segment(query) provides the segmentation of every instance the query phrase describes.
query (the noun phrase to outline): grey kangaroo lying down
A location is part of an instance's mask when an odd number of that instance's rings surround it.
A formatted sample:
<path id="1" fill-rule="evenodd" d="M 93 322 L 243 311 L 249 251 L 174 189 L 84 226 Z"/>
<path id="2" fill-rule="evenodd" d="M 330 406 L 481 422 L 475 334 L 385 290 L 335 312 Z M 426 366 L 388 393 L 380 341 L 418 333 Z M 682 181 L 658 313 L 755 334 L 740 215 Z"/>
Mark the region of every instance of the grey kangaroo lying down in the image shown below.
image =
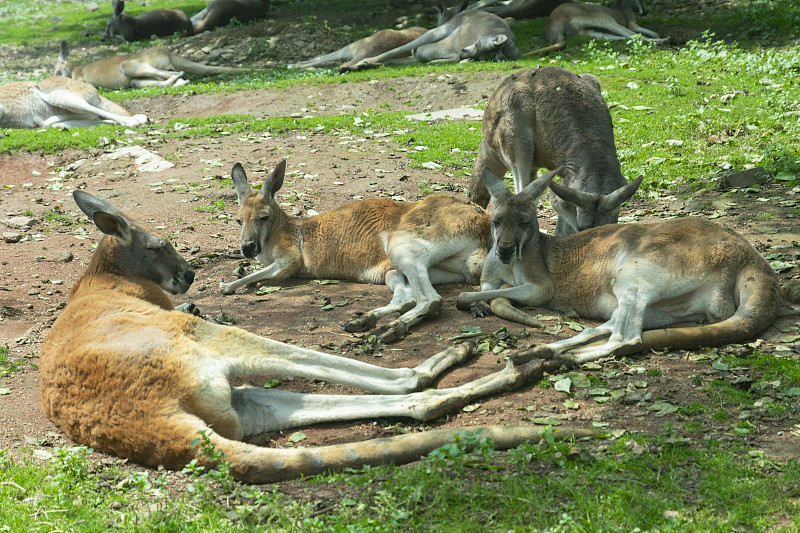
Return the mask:
<path id="1" fill-rule="evenodd" d="M 150 39 L 153 35 L 164 37 L 183 32 L 189 35 L 193 34 L 193 26 L 191 20 L 182 10 L 170 8 L 146 11 L 135 17 L 123 13 L 125 5 L 124 0 L 112 0 L 112 13 L 101 36 L 101 40 L 116 39 L 128 41 L 137 41 Z"/>
<path id="2" fill-rule="evenodd" d="M 537 201 L 552 179 L 551 172 L 532 182 L 520 194 L 511 194 L 501 179 L 486 171 L 484 178 L 495 206 L 492 222 L 493 246 L 484 264 L 480 292 L 464 292 L 459 295 L 457 305 L 464 310 L 480 300 L 509 299 L 522 305 L 543 307 L 564 313 L 575 312 L 581 317 L 607 321 L 599 326 L 585 329 L 575 337 L 535 346 L 517 357 L 518 363 L 526 357 L 552 359 L 580 365 L 606 356 L 667 347 L 688 349 L 742 342 L 763 332 L 778 316 L 783 301 L 777 277 L 765 259 L 738 233 L 701 218 L 687 217 L 651 224 L 604 225 L 564 237 L 555 237 L 540 233 L 537 220 Z M 675 327 L 679 323 L 706 321 L 703 325 Z"/>
<path id="3" fill-rule="evenodd" d="M 49 332 L 40 352 L 41 396 L 44 411 L 73 441 L 153 467 L 180 469 L 194 459 L 208 469 L 215 466 L 193 441 L 203 430 L 230 463 L 233 476 L 245 482 L 266 483 L 335 470 L 381 464 L 409 462 L 450 441 L 455 433 L 467 430 L 495 440 L 498 449 L 541 439 L 541 428 L 501 426 L 454 428 L 316 448 L 272 449 L 241 442 L 242 437 L 321 422 L 397 416 L 428 420 L 456 411 L 476 398 L 513 389 L 542 379 L 543 360 L 517 366 L 510 363 L 497 372 L 450 389 L 426 389 L 441 372 L 468 359 L 474 348 L 469 344 L 454 345 L 414 368 L 385 368 L 256 336 L 236 327 L 215 324 L 173 309 L 168 294 L 185 294 L 194 279 L 194 271 L 164 236 L 128 219 L 112 205 L 78 189 L 72 194 L 77 204 L 104 234 L 86 271 L 71 289 L 68 303 Z M 290 375 L 346 384 L 379 394 L 357 395 L 306 394 L 256 387 L 232 387 L 228 378 L 252 375 Z M 591 431 L 560 429 L 558 437 L 589 436 Z"/>

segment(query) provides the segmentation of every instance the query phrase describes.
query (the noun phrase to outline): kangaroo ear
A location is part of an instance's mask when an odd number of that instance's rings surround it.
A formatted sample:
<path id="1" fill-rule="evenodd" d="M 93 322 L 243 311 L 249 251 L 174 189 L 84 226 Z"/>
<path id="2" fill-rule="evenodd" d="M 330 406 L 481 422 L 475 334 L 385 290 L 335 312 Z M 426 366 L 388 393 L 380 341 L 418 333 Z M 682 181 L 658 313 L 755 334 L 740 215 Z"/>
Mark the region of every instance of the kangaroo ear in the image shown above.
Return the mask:
<path id="1" fill-rule="evenodd" d="M 504 200 L 510 197 L 512 193 L 511 192 L 506 185 L 503 179 L 497 176 L 488 169 L 484 169 L 483 178 L 484 183 L 492 198 L 493 203 L 497 206 L 497 200 Z"/>
<path id="2" fill-rule="evenodd" d="M 63 61 L 67 61 L 67 60 L 70 50 L 69 44 L 64 40 L 62 40 L 60 45 L 59 60 Z"/>
<path id="3" fill-rule="evenodd" d="M 550 184 L 553 178 L 561 171 L 561 167 L 558 168 L 543 175 L 534 180 L 525 187 L 519 194 L 524 194 L 535 199 L 539 198 Z"/>
<path id="4" fill-rule="evenodd" d="M 551 191 L 561 199 L 583 209 L 590 209 L 594 202 L 596 195 L 575 189 L 556 182 L 551 182 L 549 185 Z"/>
<path id="5" fill-rule="evenodd" d="M 129 222 L 121 212 L 113 205 L 90 194 L 80 190 L 74 190 L 73 197 L 79 207 L 94 223 L 104 234 L 115 237 L 121 245 L 126 246 L 131 243 L 131 231 Z"/>
<path id="6" fill-rule="evenodd" d="M 124 0 L 112 0 L 112 2 L 113 12 L 115 16 L 119 16 L 123 12 L 125 3 L 124 4 Z"/>
<path id="7" fill-rule="evenodd" d="M 446 9 L 442 0 L 437 0 L 437 7 L 440 13 L 443 13 L 445 10 Z"/>
<path id="8" fill-rule="evenodd" d="M 611 212 L 619 207 L 633 196 L 641 184 L 644 176 L 642 175 L 635 180 L 609 194 L 602 197 L 599 208 L 606 212 Z"/>
<path id="9" fill-rule="evenodd" d="M 464 0 L 461 6 L 460 7 L 459 12 L 462 12 L 466 10 L 468 6 L 469 2 L 469 0 Z"/>
<path id="10" fill-rule="evenodd" d="M 243 201 L 250 192 L 252 190 L 247 181 L 247 177 L 243 166 L 237 162 L 232 169 L 231 176 L 237 191 L 237 197 L 239 205 L 241 205 Z"/>
<path id="11" fill-rule="evenodd" d="M 263 197 L 268 193 L 274 196 L 275 193 L 282 187 L 284 179 L 286 164 L 286 159 L 280 161 L 276 167 L 271 172 L 266 179 L 261 190 Z"/>

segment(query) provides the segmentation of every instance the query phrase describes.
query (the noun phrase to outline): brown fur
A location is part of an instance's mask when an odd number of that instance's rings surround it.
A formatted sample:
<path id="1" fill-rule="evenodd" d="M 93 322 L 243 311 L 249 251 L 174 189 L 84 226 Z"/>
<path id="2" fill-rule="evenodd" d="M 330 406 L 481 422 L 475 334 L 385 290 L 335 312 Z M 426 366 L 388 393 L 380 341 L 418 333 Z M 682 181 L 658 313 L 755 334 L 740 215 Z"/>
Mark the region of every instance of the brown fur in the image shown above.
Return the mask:
<path id="1" fill-rule="evenodd" d="M 607 322 L 596 328 L 588 328 L 575 337 L 535 347 L 530 353 L 534 357 L 554 357 L 567 362 L 581 364 L 604 356 L 667 347 L 692 348 L 742 342 L 764 331 L 778 315 L 782 300 L 777 277 L 762 256 L 741 236 L 714 223 L 698 218 L 675 219 L 655 224 L 608 225 L 586 230 L 564 238 L 541 234 L 536 223 L 536 203 L 552 177 L 548 174 L 534 181 L 520 194 L 512 195 L 500 179 L 487 171 L 484 178 L 495 203 L 493 222 L 494 245 L 484 265 L 480 292 L 459 294 L 458 305 L 462 309 L 479 300 L 507 298 L 524 305 L 545 307 L 553 310 Z M 694 321 L 709 322 L 705 325 L 671 328 L 675 324 Z M 589 344 L 607 337 L 608 341 L 595 347 Z"/>
<path id="2" fill-rule="evenodd" d="M 363 331 L 374 327 L 379 319 L 394 312 L 403 312 L 380 338 L 385 342 L 398 340 L 404 336 L 408 327 L 426 317 L 438 314 L 442 300 L 432 285 L 443 283 L 477 280 L 488 248 L 490 217 L 483 209 L 462 200 L 441 196 L 430 196 L 415 204 L 384 199 L 373 199 L 354 202 L 329 212 L 311 217 L 293 217 L 286 214 L 274 198 L 283 183 L 286 161 L 282 161 L 268 177 L 260 191 L 251 190 L 241 165 L 235 166 L 232 173 L 240 204 L 237 220 L 242 227 L 242 252 L 247 257 L 258 257 L 267 267 L 232 283 L 221 283 L 220 290 L 228 295 L 239 287 L 260 281 L 297 277 L 331 278 L 369 283 L 386 283 L 395 295 L 388 306 L 371 311 L 344 325 L 348 331 Z"/>
<path id="3" fill-rule="evenodd" d="M 186 59 L 162 47 L 155 47 L 131 54 L 120 54 L 84 64 L 71 63 L 67 61 L 70 49 L 68 43 L 62 41 L 59 57 L 55 67 L 55 75 L 67 77 L 90 84 L 96 87 L 112 90 L 153 86 L 160 87 L 179 86 L 189 82 L 181 78 L 185 73 L 206 75 L 233 72 L 245 72 L 250 69 L 206 65 Z"/>
<path id="4" fill-rule="evenodd" d="M 50 331 L 40 350 L 41 395 L 44 412 L 76 442 L 153 467 L 181 468 L 195 458 L 205 467 L 214 466 L 193 442 L 203 430 L 230 462 L 232 475 L 244 481 L 264 483 L 350 467 L 410 461 L 448 442 L 461 428 L 405 435 L 393 438 L 316 448 L 282 450 L 262 448 L 239 441 L 245 436 L 319 422 L 393 416 L 403 416 L 426 420 L 454 411 L 482 396 L 509 390 L 540 379 L 546 365 L 541 361 L 517 366 L 508 364 L 503 370 L 455 388 L 409 392 L 429 386 L 441 371 L 468 358 L 473 348 L 466 344 L 449 348 L 413 369 L 388 369 L 263 338 L 234 327 L 211 324 L 192 315 L 172 310 L 165 290 L 176 295 L 187 291 L 195 273 L 163 236 L 131 221 L 110 204 L 79 190 L 73 195 L 81 208 L 107 236 L 101 241 L 87 269 L 71 291 L 69 301 Z M 229 378 L 264 374 L 296 376 L 333 381 L 387 395 L 337 396 L 292 393 L 273 389 L 230 386 Z M 468 428 L 494 440 L 500 449 L 541 437 L 537 427 L 475 427 Z M 561 437 L 590 435 L 587 431 L 561 430 Z"/>
<path id="5" fill-rule="evenodd" d="M 576 35 L 580 35 L 611 40 L 622 40 L 640 33 L 642 39 L 658 43 L 665 42 L 667 38 L 660 38 L 657 33 L 638 25 L 635 20 L 634 11 L 641 16 L 646 15 L 647 11 L 642 0 L 616 0 L 614 7 L 609 7 L 593 4 L 564 3 L 556 7 L 549 16 L 545 31 L 546 37 L 553 45 L 525 53 L 524 56 L 543 54 L 564 49 L 566 45 L 566 39 Z"/>
<path id="6" fill-rule="evenodd" d="M 194 32 L 198 33 L 229 24 L 234 18 L 241 23 L 247 23 L 267 16 L 270 6 L 270 0 L 210 0 L 208 6 L 191 18 L 194 28 Z"/>
<path id="7" fill-rule="evenodd" d="M 188 16 L 182 10 L 171 8 L 145 11 L 134 17 L 124 13 L 125 0 L 112 0 L 112 13 L 101 36 L 101 40 L 105 40 L 115 38 L 127 41 L 137 41 L 150 39 L 154 35 L 160 37 L 164 37 L 183 32 L 189 35 L 193 34 L 193 25 Z"/>

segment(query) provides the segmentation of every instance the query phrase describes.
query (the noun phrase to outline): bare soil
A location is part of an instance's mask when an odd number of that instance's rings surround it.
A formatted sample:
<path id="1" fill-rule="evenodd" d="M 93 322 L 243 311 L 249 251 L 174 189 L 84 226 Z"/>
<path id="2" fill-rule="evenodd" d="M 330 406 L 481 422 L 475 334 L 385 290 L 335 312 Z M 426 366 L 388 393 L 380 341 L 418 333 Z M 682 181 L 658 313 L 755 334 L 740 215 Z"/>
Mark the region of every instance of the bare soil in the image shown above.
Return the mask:
<path id="1" fill-rule="evenodd" d="M 0 344 L 10 349 L 10 371 L 0 378 L 0 448 L 19 454 L 31 447 L 72 445 L 40 409 L 37 362 L 41 343 L 67 299 L 69 288 L 84 270 L 101 233 L 83 219 L 70 195 L 77 186 L 111 201 L 133 217 L 164 229 L 197 268 L 197 280 L 189 292 L 174 303 L 193 302 L 207 318 L 226 314 L 237 326 L 274 339 L 388 366 L 412 366 L 450 345 L 462 325 L 479 325 L 486 335 L 507 327 L 511 351 L 483 353 L 443 376 L 436 386 L 452 387 L 502 368 L 506 354 L 530 344 L 575 334 L 566 320 L 542 309 L 548 330 L 534 330 L 492 318 L 479 320 L 455 309 L 455 297 L 466 285 L 440 286 L 445 303 L 441 316 L 416 327 L 404 341 L 374 351 L 362 348 L 364 335 L 346 334 L 340 326 L 357 311 L 384 305 L 391 295 L 386 287 L 349 283 L 327 284 L 295 279 L 273 284 L 281 289 L 261 295 L 253 288 L 222 297 L 216 286 L 250 267 L 239 255 L 234 188 L 222 182 L 236 161 L 245 165 L 251 181 L 260 181 L 281 158 L 288 159 L 288 177 L 280 196 L 290 214 L 303 215 L 329 210 L 355 199 L 386 196 L 412 202 L 422 197 L 418 184 L 463 196 L 465 179 L 409 166 L 402 151 L 409 149 L 380 132 L 362 137 L 301 132 L 281 137 L 221 134 L 212 138 L 164 141 L 159 134 L 167 120 L 236 112 L 262 117 L 332 114 L 374 109 L 420 112 L 484 103 L 502 76 L 489 70 L 480 73 L 448 76 L 437 74 L 376 82 L 298 85 L 289 90 L 242 91 L 232 95 L 189 95 L 147 98 L 125 103 L 132 112 L 147 114 L 153 122 L 146 133 L 120 131 L 119 138 L 146 136 L 148 149 L 176 164 L 163 172 L 142 172 L 133 158 L 108 159 L 120 143 L 51 155 L 21 153 L 0 156 L 0 219 L 29 214 L 38 221 L 28 230 L 0 228 L 24 235 L 20 242 L 0 242 Z M 606 401 L 608 395 L 574 387 L 572 396 L 533 383 L 517 391 L 482 400 L 479 405 L 428 424 L 407 420 L 366 420 L 301 428 L 307 439 L 295 444 L 288 441 L 289 431 L 265 435 L 256 441 L 268 447 L 317 446 L 394 434 L 401 428 L 416 430 L 457 425 L 550 423 L 655 434 L 670 426 L 677 435 L 691 439 L 745 440 L 777 458 L 798 457 L 800 450 L 796 421 L 798 398 L 784 395 L 785 386 L 764 384 L 760 373 L 749 368 L 717 370 L 700 356 L 715 358 L 716 351 L 666 351 L 602 364 L 579 372 L 592 378 L 593 386 L 626 393 Z M 769 183 L 758 193 L 742 190 L 666 196 L 656 200 L 635 199 L 622 213 L 642 222 L 677 216 L 706 216 L 740 232 L 761 251 L 789 263 L 800 264 L 799 191 Z M 780 342 L 797 335 L 797 316 L 768 329 L 755 344 L 723 349 L 748 354 L 755 346 L 778 357 L 798 359 L 798 341 Z M 757 399 L 789 406 L 788 413 L 775 415 L 763 408 L 743 409 L 706 390 L 716 380 L 739 384 Z M 330 383 L 273 376 L 251 380 L 260 387 L 270 378 L 281 378 L 280 386 L 295 391 L 350 394 L 359 392 Z M 193 45 L 255 29 L 247 26 L 213 31 Z M 697 402 L 711 406 L 705 414 L 691 415 L 659 406 L 687 407 Z M 544 204 L 540 216 L 543 229 L 552 230 L 555 214 Z M 752 429 L 746 434 L 734 430 L 741 416 L 751 421 Z M 780 273 L 785 283 L 800 276 L 796 265 Z M 3 54 L 6 64 L 21 65 L 22 56 Z M 726 421 L 711 414 L 720 409 L 731 413 Z M 577 401 L 577 408 L 564 406 L 567 398 Z M 86 57 L 104 50 L 86 49 Z"/>

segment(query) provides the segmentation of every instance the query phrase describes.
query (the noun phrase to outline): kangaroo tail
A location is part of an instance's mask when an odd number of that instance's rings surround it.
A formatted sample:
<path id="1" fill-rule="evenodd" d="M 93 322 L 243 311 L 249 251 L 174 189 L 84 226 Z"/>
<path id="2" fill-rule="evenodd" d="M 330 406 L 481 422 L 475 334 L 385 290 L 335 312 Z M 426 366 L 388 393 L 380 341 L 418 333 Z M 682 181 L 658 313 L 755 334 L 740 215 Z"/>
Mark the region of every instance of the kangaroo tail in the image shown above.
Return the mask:
<path id="1" fill-rule="evenodd" d="M 248 68 L 234 67 L 214 66 L 196 62 L 190 60 L 174 54 L 171 57 L 171 62 L 174 69 L 183 71 L 190 74 L 213 74 L 235 72 L 247 72 L 252 70 Z"/>
<path id="2" fill-rule="evenodd" d="M 313 448 L 279 449 L 259 447 L 242 442 L 225 439 L 213 434 L 211 438 L 228 457 L 234 476 L 242 481 L 253 483 L 270 483 L 305 476 L 351 468 L 360 468 L 366 465 L 392 464 L 403 464 L 416 460 L 429 452 L 450 442 L 456 434 L 463 432 L 478 432 L 478 437 L 487 437 L 493 440 L 498 449 L 509 449 L 526 442 L 540 442 L 544 430 L 540 427 L 530 426 L 472 426 L 412 433 L 352 443 Z M 596 434 L 592 430 L 559 428 L 554 430 L 556 438 L 562 439 L 590 437 Z"/>
<path id="3" fill-rule="evenodd" d="M 559 42 L 552 45 L 535 50 L 524 53 L 522 57 L 528 57 L 534 55 L 543 55 L 548 53 L 557 51 L 562 50 L 566 48 L 566 42 Z"/>
<path id="4" fill-rule="evenodd" d="M 744 268 L 738 275 L 736 291 L 739 303 L 735 313 L 730 317 L 717 323 L 688 327 L 667 328 L 644 331 L 642 335 L 642 349 L 659 349 L 667 347 L 682 349 L 690 349 L 706 346 L 716 346 L 745 341 L 758 335 L 768 328 L 779 316 L 783 300 L 778 279 L 763 259 L 749 267 Z"/>

